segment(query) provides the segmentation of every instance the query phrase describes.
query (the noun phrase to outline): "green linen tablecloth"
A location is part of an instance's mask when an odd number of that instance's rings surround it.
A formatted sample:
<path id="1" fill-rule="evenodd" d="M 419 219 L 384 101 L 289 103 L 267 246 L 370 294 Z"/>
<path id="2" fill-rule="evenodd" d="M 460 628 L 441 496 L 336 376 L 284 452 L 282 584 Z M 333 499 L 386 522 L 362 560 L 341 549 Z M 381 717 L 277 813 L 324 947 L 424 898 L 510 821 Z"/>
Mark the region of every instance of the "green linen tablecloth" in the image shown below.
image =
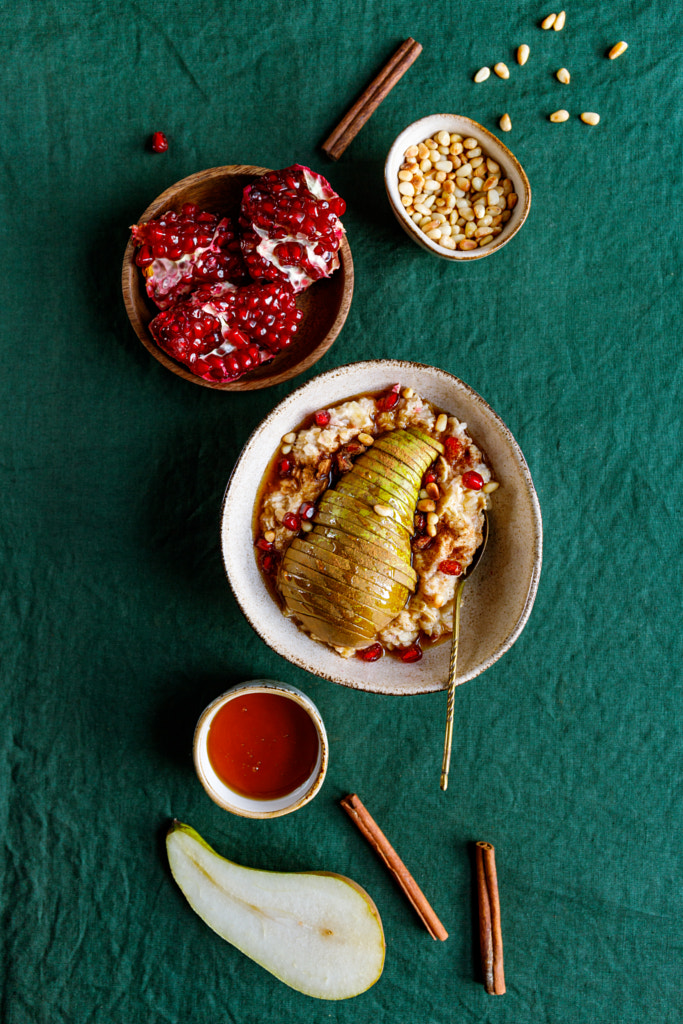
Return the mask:
<path id="1" fill-rule="evenodd" d="M 666 1024 L 683 1020 L 681 941 L 680 342 L 682 183 L 681 24 L 674 5 L 639 1 L 572 5 L 562 33 L 540 30 L 547 6 L 491 0 L 418 5 L 401 0 L 211 2 L 20 2 L 3 5 L 3 174 L 2 535 L 2 1020 L 10 1024 L 258 1024 L 276 1022 Z M 453 372 L 480 393 L 506 421 L 526 455 L 544 512 L 545 559 L 537 601 L 526 629 L 506 657 L 457 692 L 452 784 L 444 796 L 438 785 L 445 707 L 443 693 L 408 699 L 356 692 L 308 675 L 270 651 L 245 621 L 223 576 L 217 527 L 221 497 L 235 460 L 254 426 L 295 384 L 343 363 L 374 357 L 417 359 Z M 346 326 L 324 359 L 294 383 L 247 394 L 219 393 L 184 382 L 149 357 L 129 326 L 118 285 L 128 227 L 163 188 L 200 169 L 234 162 L 284 168 L 295 161 L 322 171 L 349 203 L 345 221 L 356 269 L 355 295 Z M 388 940 L 385 973 L 370 991 L 348 1002 L 324 1003 L 292 992 L 212 933 L 189 908 L 168 873 L 163 846 L 165 827 L 174 815 L 193 825 L 223 854 L 245 865 L 278 870 L 326 869 L 347 874 L 367 888 L 379 907 Z M 529 219 L 514 241 L 493 257 L 457 267 L 421 251 L 399 231 L 383 195 L 383 160 L 394 137 L 410 120 L 439 110 L 467 114 L 494 131 L 506 110 L 514 128 L 504 138 L 528 173 L 534 193 Z M 329 776 L 314 802 L 290 817 L 260 823 L 230 816 L 208 800 L 193 771 L 190 740 L 199 711 L 230 684 L 256 677 L 278 678 L 306 690 L 323 714 L 332 743 Z M 496 844 L 508 994 L 487 996 L 478 977 L 470 844 L 479 838 Z M 451 935 L 434 943 L 337 802 L 356 790 L 402 855 Z M 421 41 L 424 52 L 335 165 L 319 144 L 402 39 Z M 506 60 L 511 79 L 472 83 L 476 69 Z M 145 145 L 154 129 L 168 133 L 169 152 L 153 156 Z M 620 38 L 630 43 L 625 56 L 609 62 L 605 52 Z M 563 106 L 573 115 L 566 124 L 550 124 L 547 114 Z M 585 109 L 601 113 L 596 129 L 578 121 Z M 523 41 L 532 51 L 524 69 L 513 58 Z M 568 87 L 553 75 L 563 65 L 573 74 Z"/>

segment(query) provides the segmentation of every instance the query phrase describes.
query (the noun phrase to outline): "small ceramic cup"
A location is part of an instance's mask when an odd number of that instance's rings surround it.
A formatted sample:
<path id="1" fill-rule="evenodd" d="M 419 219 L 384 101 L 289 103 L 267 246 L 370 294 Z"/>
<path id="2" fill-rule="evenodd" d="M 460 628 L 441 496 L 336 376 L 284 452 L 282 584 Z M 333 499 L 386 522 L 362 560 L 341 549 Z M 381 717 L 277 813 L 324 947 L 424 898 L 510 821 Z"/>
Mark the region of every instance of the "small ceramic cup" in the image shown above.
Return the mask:
<path id="1" fill-rule="evenodd" d="M 415 243 L 435 255 L 453 262 L 466 262 L 479 259 L 499 250 L 515 235 L 525 221 L 529 211 L 531 199 L 531 191 L 528 179 L 519 161 L 499 139 L 480 124 L 462 115 L 446 114 L 432 114 L 414 122 L 404 129 L 391 146 L 385 164 L 385 186 L 393 213 L 403 229 Z M 510 218 L 504 226 L 502 232 L 486 245 L 469 250 L 446 249 L 421 231 L 403 206 L 398 188 L 398 173 L 403 162 L 406 149 L 431 137 L 441 130 L 476 139 L 485 153 L 500 165 L 504 176 L 510 179 L 518 199 Z"/>
<path id="2" fill-rule="evenodd" d="M 238 815 L 251 818 L 272 818 L 288 814 L 309 802 L 321 788 L 326 773 L 329 755 L 328 741 L 325 728 L 320 714 L 313 702 L 301 691 L 294 687 L 272 680 L 263 679 L 250 681 L 234 687 L 217 698 L 203 711 L 196 726 L 193 747 L 195 769 L 202 785 L 211 799 L 224 809 Z M 246 796 L 232 788 L 217 772 L 211 763 L 208 746 L 209 732 L 216 715 L 229 701 L 247 694 L 274 694 L 293 701 L 306 711 L 315 729 L 318 741 L 317 754 L 313 768 L 308 776 L 300 785 L 283 795 L 272 798 L 255 798 Z"/>

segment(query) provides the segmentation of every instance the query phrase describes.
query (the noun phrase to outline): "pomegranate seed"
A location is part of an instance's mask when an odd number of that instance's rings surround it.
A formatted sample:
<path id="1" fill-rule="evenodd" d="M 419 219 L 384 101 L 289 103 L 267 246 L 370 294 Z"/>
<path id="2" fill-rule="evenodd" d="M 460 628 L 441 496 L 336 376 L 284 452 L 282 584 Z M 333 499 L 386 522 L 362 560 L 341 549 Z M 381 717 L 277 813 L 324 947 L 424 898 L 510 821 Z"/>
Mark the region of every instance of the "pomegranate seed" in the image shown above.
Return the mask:
<path id="1" fill-rule="evenodd" d="M 483 479 L 480 474 L 475 471 L 468 471 L 463 474 L 462 479 L 463 486 L 468 489 L 475 490 L 481 490 L 484 483 Z"/>
<path id="2" fill-rule="evenodd" d="M 263 551 L 272 551 L 274 547 L 273 543 L 268 541 L 263 538 L 259 538 L 256 542 L 256 546 Z"/>
<path id="3" fill-rule="evenodd" d="M 429 470 L 425 475 L 423 480 L 424 484 L 436 482 L 437 478 L 435 471 Z"/>
<path id="4" fill-rule="evenodd" d="M 384 651 L 382 645 L 378 642 L 365 649 L 355 651 L 357 657 L 366 662 L 373 662 L 378 660 L 383 655 Z"/>
<path id="5" fill-rule="evenodd" d="M 274 575 L 277 571 L 277 559 L 275 555 L 271 553 L 262 553 L 260 560 L 260 564 L 263 571 L 268 575 Z"/>
<path id="6" fill-rule="evenodd" d="M 288 454 L 278 461 L 277 467 L 279 476 L 284 477 L 290 474 L 294 467 L 294 461 Z"/>
<path id="7" fill-rule="evenodd" d="M 406 663 L 413 663 L 418 661 L 422 658 L 423 653 L 418 643 L 416 642 L 410 646 L 400 651 L 399 656 L 400 660 Z"/>
<path id="8" fill-rule="evenodd" d="M 297 532 L 301 526 L 301 520 L 298 514 L 290 512 L 284 515 L 282 522 L 284 526 L 290 531 Z"/>
<path id="9" fill-rule="evenodd" d="M 386 411 L 395 407 L 399 399 L 399 389 L 400 385 L 395 385 L 392 389 L 378 399 L 377 404 L 380 411 Z"/>
<path id="10" fill-rule="evenodd" d="M 448 575 L 459 576 L 462 572 L 462 566 L 457 560 L 448 559 L 443 561 L 438 565 L 438 570 L 443 573 Z"/>
<path id="11" fill-rule="evenodd" d="M 153 152 L 158 153 L 164 152 L 168 150 L 168 142 L 167 138 L 163 132 L 158 131 L 153 133 L 151 140 L 151 148 Z"/>
<path id="12" fill-rule="evenodd" d="M 309 521 L 314 517 L 316 510 L 316 504 L 309 502 L 303 502 L 299 509 L 299 515 L 301 519 Z"/>
<path id="13" fill-rule="evenodd" d="M 314 415 L 315 422 L 317 426 L 324 427 L 328 425 L 330 421 L 331 417 L 330 413 L 326 410 L 319 410 Z"/>
<path id="14" fill-rule="evenodd" d="M 455 463 L 460 456 L 463 448 L 461 441 L 455 437 L 449 436 L 444 440 L 445 453 L 446 459 L 451 463 Z"/>

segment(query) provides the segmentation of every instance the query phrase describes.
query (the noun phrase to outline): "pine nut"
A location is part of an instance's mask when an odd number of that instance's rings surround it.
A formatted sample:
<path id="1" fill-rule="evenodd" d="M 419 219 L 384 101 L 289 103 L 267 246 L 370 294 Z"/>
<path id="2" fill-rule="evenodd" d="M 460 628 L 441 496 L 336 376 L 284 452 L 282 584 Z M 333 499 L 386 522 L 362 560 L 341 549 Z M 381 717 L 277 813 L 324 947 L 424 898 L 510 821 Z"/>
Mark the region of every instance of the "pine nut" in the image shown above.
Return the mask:
<path id="1" fill-rule="evenodd" d="M 444 160 L 438 162 L 434 165 L 437 172 L 448 172 L 452 171 L 453 167 L 452 162 Z"/>
<path id="2" fill-rule="evenodd" d="M 284 456 L 285 455 L 289 454 L 292 450 L 292 445 L 290 444 L 286 444 L 281 447 L 281 452 Z"/>
<path id="3" fill-rule="evenodd" d="M 478 70 L 474 76 L 474 83 L 480 83 L 486 80 L 490 77 L 490 69 L 487 67 L 483 67 Z"/>
<path id="4" fill-rule="evenodd" d="M 297 433 L 292 431 L 285 434 L 282 438 L 282 442 L 286 444 L 292 444 L 296 441 Z"/>
<path id="5" fill-rule="evenodd" d="M 541 23 L 541 28 L 545 30 L 552 28 L 556 20 L 557 14 L 551 13 L 544 18 Z"/>
<path id="6" fill-rule="evenodd" d="M 374 444 L 374 437 L 364 432 L 358 434 L 357 440 L 362 444 L 368 446 Z"/>
<path id="7" fill-rule="evenodd" d="M 517 52 L 517 60 L 518 64 L 522 66 L 525 65 L 529 57 L 530 52 L 529 45 L 523 44 L 518 47 Z"/>
<path id="8" fill-rule="evenodd" d="M 448 147 L 451 143 L 450 134 L 444 130 L 442 130 L 436 135 L 435 140 L 440 146 L 444 146 Z"/>
<path id="9" fill-rule="evenodd" d="M 585 123 L 592 126 L 597 125 L 600 121 L 600 115 L 594 112 L 585 112 L 580 115 L 580 119 Z"/>
<path id="10" fill-rule="evenodd" d="M 503 79 L 508 79 L 510 74 L 508 68 L 504 62 L 499 62 L 494 65 L 493 69 L 497 76 Z"/>
<path id="11" fill-rule="evenodd" d="M 392 509 L 388 506 L 380 504 L 373 505 L 374 512 L 379 516 L 392 518 Z"/>
<path id="12" fill-rule="evenodd" d="M 435 424 L 435 428 L 436 432 L 441 433 L 446 429 L 447 423 L 447 416 L 445 413 L 441 413 L 437 418 Z"/>
<path id="13" fill-rule="evenodd" d="M 303 532 L 311 532 L 313 528 L 313 523 L 304 520 L 301 524 L 301 528 Z"/>
<path id="14" fill-rule="evenodd" d="M 274 542 L 276 535 L 275 531 L 270 530 L 264 533 L 264 539 L 270 543 Z"/>
<path id="15" fill-rule="evenodd" d="M 399 193 L 403 196 L 410 197 L 415 197 L 415 190 L 413 185 L 411 182 L 403 181 L 399 183 L 398 189 Z"/>
<path id="16" fill-rule="evenodd" d="M 566 68 L 562 67 L 556 72 L 556 76 L 558 80 L 563 84 L 569 84 L 571 76 L 569 72 Z"/>
<path id="17" fill-rule="evenodd" d="M 563 10 L 559 12 L 559 13 L 555 19 L 552 27 L 554 31 L 560 31 L 564 28 L 566 19 L 566 12 Z"/>
<path id="18" fill-rule="evenodd" d="M 440 490 L 438 486 L 435 482 L 431 481 L 426 485 L 426 489 L 428 496 L 434 500 L 438 500 L 440 496 Z"/>
<path id="19" fill-rule="evenodd" d="M 489 207 L 496 206 L 500 200 L 499 193 L 494 189 L 490 189 L 487 194 L 487 200 Z"/>
<path id="20" fill-rule="evenodd" d="M 406 399 L 412 398 L 415 394 L 414 390 L 410 387 L 406 387 L 402 392 L 402 396 Z"/>
<path id="21" fill-rule="evenodd" d="M 482 491 L 487 494 L 491 493 L 498 489 L 499 485 L 498 481 L 489 481 L 482 487 Z"/>
<path id="22" fill-rule="evenodd" d="M 426 236 L 431 240 L 436 241 L 440 241 L 442 233 L 440 229 L 435 229 L 429 230 L 425 232 Z"/>
<path id="23" fill-rule="evenodd" d="M 465 239 L 464 241 L 460 242 L 458 247 L 462 251 L 466 251 L 478 248 L 477 242 L 471 239 Z"/>
<path id="24" fill-rule="evenodd" d="M 512 126 L 510 117 L 508 113 L 504 113 L 500 119 L 499 124 L 502 131 L 508 132 L 511 130 Z"/>
<path id="25" fill-rule="evenodd" d="M 451 237 L 447 237 L 442 234 L 442 238 L 441 238 L 439 243 L 442 247 L 453 250 L 456 248 L 456 243 Z"/>
<path id="26" fill-rule="evenodd" d="M 628 44 L 624 41 L 619 41 L 609 50 L 608 56 L 610 60 L 616 59 L 624 53 L 628 47 Z"/>
<path id="27" fill-rule="evenodd" d="M 428 527 L 431 526 L 436 526 L 438 522 L 438 514 L 434 511 L 428 513 L 427 518 L 427 523 Z"/>
<path id="28" fill-rule="evenodd" d="M 507 195 L 507 207 L 509 210 L 513 210 L 518 200 L 517 193 L 512 192 Z"/>
<path id="29" fill-rule="evenodd" d="M 410 147 L 405 151 L 405 156 L 408 158 L 415 158 L 418 154 L 418 147 L 414 145 Z"/>
<path id="30" fill-rule="evenodd" d="M 493 239 L 494 235 L 490 233 L 484 237 L 479 238 L 479 246 L 482 247 L 490 243 Z"/>
<path id="31" fill-rule="evenodd" d="M 549 115 L 549 120 L 554 123 L 561 123 L 567 121 L 569 118 L 569 112 L 563 109 L 560 109 Z"/>
<path id="32" fill-rule="evenodd" d="M 430 499 L 426 499 L 418 501 L 417 506 L 417 511 L 422 512 L 430 513 L 434 513 L 436 506 L 434 501 Z"/>

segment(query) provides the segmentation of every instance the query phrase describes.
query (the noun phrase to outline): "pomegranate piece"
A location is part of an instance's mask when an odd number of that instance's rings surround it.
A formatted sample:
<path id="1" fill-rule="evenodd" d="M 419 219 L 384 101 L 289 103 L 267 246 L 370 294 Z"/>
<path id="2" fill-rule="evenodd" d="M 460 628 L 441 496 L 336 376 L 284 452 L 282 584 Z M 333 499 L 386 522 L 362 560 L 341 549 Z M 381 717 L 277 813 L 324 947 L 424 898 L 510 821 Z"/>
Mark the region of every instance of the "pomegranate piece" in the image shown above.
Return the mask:
<path id="1" fill-rule="evenodd" d="M 480 474 L 475 471 L 467 471 L 462 476 L 462 482 L 464 487 L 471 490 L 481 490 L 484 484 L 483 479 Z"/>
<path id="2" fill-rule="evenodd" d="M 243 287 L 228 284 L 220 287 L 220 298 L 212 293 L 218 289 L 200 288 L 187 299 L 170 309 L 160 312 L 149 324 L 150 332 L 161 349 L 202 378 L 214 382 L 226 382 L 235 379 L 256 366 L 271 359 L 277 352 L 291 344 L 303 315 L 297 308 L 292 291 L 272 283 L 263 285 L 253 284 Z"/>
<path id="3" fill-rule="evenodd" d="M 131 226 L 133 238 L 139 248 L 134 262 L 142 269 L 148 295 L 160 309 L 167 309 L 202 285 L 221 285 L 226 282 L 245 282 L 249 280 L 241 254 L 240 245 L 229 219 L 201 210 L 194 203 L 186 203 L 179 214 L 172 210 L 151 221 Z"/>
<path id="4" fill-rule="evenodd" d="M 296 533 L 301 527 L 301 521 L 300 516 L 293 512 L 289 512 L 284 515 L 282 522 L 284 526 L 289 530 Z"/>
<path id="5" fill-rule="evenodd" d="M 325 427 L 330 423 L 331 415 L 327 410 L 320 410 L 314 413 L 314 419 L 317 426 L 321 427 Z"/>
<path id="6" fill-rule="evenodd" d="M 168 142 L 167 138 L 163 132 L 157 131 L 152 134 L 150 145 L 153 152 L 157 153 L 161 153 L 168 150 Z"/>
<path id="7" fill-rule="evenodd" d="M 338 252 L 344 232 L 340 219 L 346 208 L 345 202 L 332 188 L 327 180 L 307 167 L 297 164 L 283 170 L 270 172 L 244 188 L 240 221 L 242 232 L 242 249 L 249 273 L 254 280 L 271 280 L 288 283 L 295 293 L 303 291 L 315 281 L 330 276 L 340 265 Z"/>
<path id="8" fill-rule="evenodd" d="M 311 502 L 303 502 L 299 509 L 299 515 L 302 520 L 309 521 L 314 518 L 316 511 L 316 505 Z"/>
<path id="9" fill-rule="evenodd" d="M 384 651 L 382 645 L 378 642 L 369 647 L 361 650 L 356 650 L 356 656 L 360 659 L 366 662 L 375 662 L 383 655 Z"/>

